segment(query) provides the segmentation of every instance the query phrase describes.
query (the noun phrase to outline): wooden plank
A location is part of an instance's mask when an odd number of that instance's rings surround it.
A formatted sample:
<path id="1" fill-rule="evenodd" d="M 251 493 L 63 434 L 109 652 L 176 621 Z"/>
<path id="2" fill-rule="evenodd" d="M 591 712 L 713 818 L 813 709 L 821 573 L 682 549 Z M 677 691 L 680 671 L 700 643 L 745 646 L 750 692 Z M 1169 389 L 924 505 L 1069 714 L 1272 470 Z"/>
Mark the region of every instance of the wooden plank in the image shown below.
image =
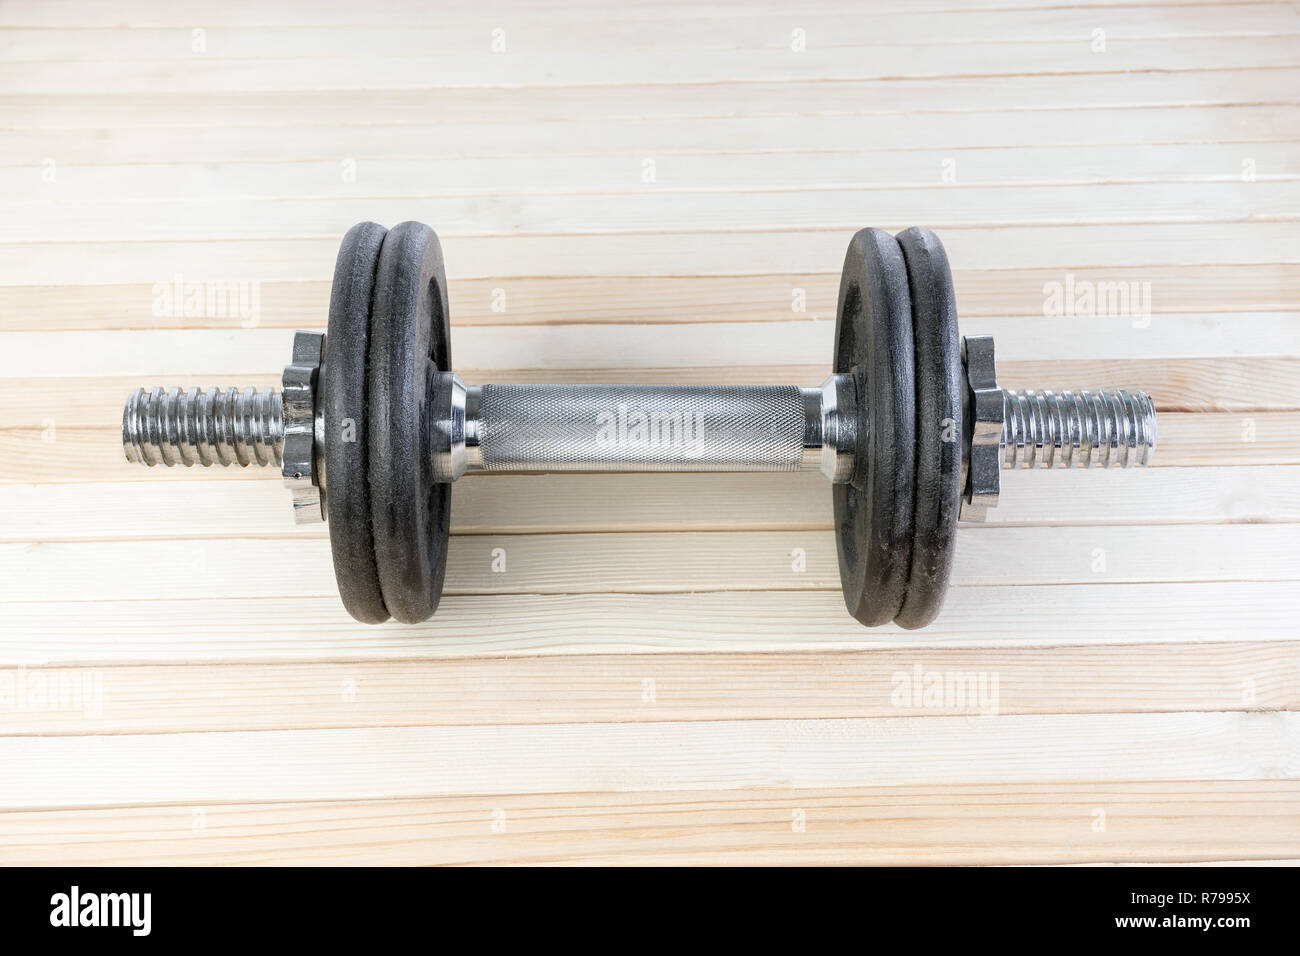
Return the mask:
<path id="1" fill-rule="evenodd" d="M 791 30 L 785 29 L 763 48 L 734 49 L 720 32 L 703 46 L 678 43 L 627 47 L 614 36 L 591 41 L 575 56 L 573 41 L 543 43 L 493 56 L 489 28 L 472 47 L 444 34 L 424 51 L 382 55 L 354 44 L 348 56 L 325 55 L 302 46 L 305 55 L 286 55 L 282 50 L 263 56 L 220 58 L 193 54 L 184 35 L 174 36 L 169 59 L 97 59 L 0 61 L 0 85 L 25 95 L 133 93 L 149 96 L 159 89 L 186 93 L 347 90 L 372 90 L 378 75 L 390 90 L 574 85 L 619 86 L 644 84 L 647 75 L 656 75 L 660 85 L 741 82 L 916 79 L 938 77 L 996 77 L 1005 73 L 1005 62 L 1014 59 L 1017 76 L 1100 75 L 1122 71 L 1194 71 L 1212 69 L 1282 69 L 1300 65 L 1295 36 L 1106 38 L 1104 56 L 1094 50 L 1090 35 L 1063 40 L 969 44 L 898 43 L 845 46 L 812 44 L 796 55 L 791 49 Z"/>
<path id="2" fill-rule="evenodd" d="M 835 313 L 839 272 L 761 275 L 641 276 L 569 276 L 489 278 L 450 276 L 450 309 L 459 340 L 465 327 L 475 325 L 599 324 L 792 321 L 796 290 L 803 290 L 805 315 L 814 318 Z M 1151 316 L 1176 315 L 1184 326 L 1205 329 L 1198 316 L 1210 312 L 1223 330 L 1221 349 L 1230 352 L 1240 347 L 1257 313 L 1284 312 L 1300 299 L 1300 263 L 1260 263 L 1231 266 L 1156 266 L 1069 270 L 1078 289 L 1101 282 L 1151 285 Z M 44 286 L 0 286 L 0 331 L 141 330 L 174 328 L 235 330 L 248 322 L 236 313 L 215 311 L 187 317 L 183 309 L 153 310 L 158 293 L 154 284 L 118 283 Z M 978 330 L 1000 336 L 1021 334 L 1012 318 L 1042 316 L 1048 283 L 1065 283 L 1060 269 L 957 270 L 953 278 L 963 326 L 978 318 Z M 312 328 L 322 326 L 331 290 L 328 280 L 307 280 L 295 282 L 258 282 L 258 328 Z M 1107 324 L 1107 336 L 1120 331 L 1100 316 L 1089 323 Z M 1034 336 L 1033 340 L 1049 346 L 1054 338 Z M 1200 342 L 1198 334 L 1180 340 Z"/>
<path id="3" fill-rule="evenodd" d="M 471 476 L 458 484 L 453 495 L 452 533 L 460 535 L 596 532 L 816 531 L 832 529 L 831 494 L 822 475 L 742 474 Z M 197 469 L 141 469 L 135 465 L 134 477 L 159 480 L 0 486 L 0 509 L 5 515 L 0 540 L 14 542 L 177 539 L 325 537 L 327 525 L 293 525 L 281 482 L 257 470 L 234 470 L 235 476 L 263 476 L 261 480 L 231 481 Z M 1176 525 L 1180 524 L 1300 522 L 1300 468 L 1244 466 L 1239 468 L 1206 467 L 1132 471 L 1004 472 L 1002 497 L 983 527 Z"/>
<path id="4" fill-rule="evenodd" d="M 461 275 L 478 275 L 614 274 L 675 275 L 820 271 L 841 260 L 852 229 L 747 232 L 572 235 L 559 242 L 547 235 L 488 236 L 447 233 L 449 257 Z M 942 237 L 951 260 L 968 269 L 1056 268 L 1062 271 L 1097 270 L 1179 261 L 1185 265 L 1300 261 L 1300 238 L 1290 222 L 1137 224 L 1121 229 L 1097 224 L 946 228 Z M 177 242 L 56 242 L 37 244 L 0 244 L 0 285 L 61 285 L 71 273 L 85 282 L 171 282 L 177 274 L 195 280 L 291 281 L 331 276 L 339 237 Z M 876 227 L 896 231 L 916 224 L 911 218 L 903 222 L 873 221 Z M 406 217 L 422 218 L 418 201 L 407 208 Z"/>
<path id="5" fill-rule="evenodd" d="M 170 3 L 159 0 L 136 0 L 107 12 L 80 0 L 49 0 L 6 3 L 0 25 L 12 27 L 188 27 L 200 21 L 223 27 L 300 27 L 300 21 L 273 6 L 236 0 L 215 13 L 194 2 Z M 683 16 L 744 18 L 779 15 L 787 9 L 775 3 L 732 2 L 714 3 L 705 7 L 693 2 L 647 3 L 643 0 L 619 6 L 617 14 L 596 0 L 570 0 L 564 8 L 592 20 L 594 13 L 645 22 L 665 19 L 675 22 Z M 427 8 L 410 0 L 385 0 L 362 9 L 336 1 L 316 5 L 313 26 L 393 26 L 420 23 Z M 1135 8 L 1161 20 L 1173 20 L 1167 8 L 1205 7 L 1221 10 L 1226 17 L 1257 0 L 1105 0 L 1090 6 L 1108 11 Z M 1027 16 L 1059 17 L 1059 0 L 970 0 L 964 10 L 1014 11 Z M 951 0 L 922 0 L 908 3 L 892 2 L 872 7 L 882 18 L 935 11 L 951 13 Z M 453 22 L 481 22 L 482 7 L 459 0 L 440 9 L 440 17 L 451 17 Z M 536 14 L 526 0 L 498 0 L 493 9 L 508 13 L 512 19 Z M 859 9 L 846 3 L 818 3 L 809 5 L 809 12 L 844 15 Z"/>
<path id="6" fill-rule="evenodd" d="M 672 144 L 656 135 L 665 122 L 710 119 L 714 144 L 728 142 L 719 135 L 730 125 L 716 120 L 780 116 L 786 124 L 802 113 L 836 118 L 841 129 L 848 117 L 926 113 L 947 116 L 960 112 L 1062 110 L 1077 113 L 1117 107 L 1291 105 L 1300 67 L 1283 65 L 1262 69 L 1137 70 L 1090 74 L 1086 83 L 1073 74 L 1024 77 L 1011 74 L 888 78 L 822 77 L 815 81 L 816 101 L 809 103 L 809 81 L 776 74 L 755 82 L 659 83 L 657 79 L 602 85 L 523 85 L 508 83 L 448 88 L 340 89 L 245 91 L 157 91 L 113 91 L 111 86 L 87 92 L 0 93 L 0 124 L 9 127 L 237 127 L 416 124 L 466 126 L 464 137 L 444 138 L 443 153 L 450 143 L 473 143 L 509 123 L 517 136 L 534 131 L 548 141 L 572 140 L 558 126 L 583 136 L 565 148 L 592 141 L 607 122 L 635 118 L 644 128 L 640 143 Z M 484 71 L 513 58 L 484 56 Z M 1002 127 L 998 145 L 1015 145 Z M 199 59 L 182 73 L 203 68 Z M 183 82 L 180 75 L 167 79 L 167 85 Z M 781 145 L 800 141 L 786 134 Z M 932 47 L 940 56 L 952 48 Z"/>
<path id="7" fill-rule="evenodd" d="M 683 323 L 668 333 L 656 324 L 566 324 L 525 327 L 471 326 L 456 330 L 457 368 L 498 377 L 536 369 L 562 374 L 602 371 L 615 364 L 646 370 L 678 369 L 691 375 L 712 370 L 700 358 L 727 352 L 727 366 L 744 375 L 748 369 L 785 364 L 796 369 L 825 363 L 833 350 L 834 321 L 816 313 L 790 321 L 747 323 Z M 1300 328 L 1290 313 L 1267 313 L 1244 321 L 1229 313 L 1173 318 L 1146 316 L 1142 292 L 1118 296 L 1101 311 L 1116 310 L 1114 315 L 1054 315 L 1033 319 L 984 317 L 979 332 L 998 336 L 999 371 L 1004 363 L 1028 371 L 1037 363 L 1048 376 L 1055 364 L 1121 360 L 1176 359 L 1230 362 L 1235 356 L 1300 358 Z M 0 360 L 0 374 L 36 390 L 44 377 L 84 389 L 75 379 L 90 378 L 94 389 L 106 366 L 115 372 L 114 388 L 127 376 L 268 375 L 268 356 L 285 354 L 292 335 L 285 330 L 257 326 L 258 307 L 253 290 L 229 292 L 231 311 L 249 313 L 247 326 L 234 329 L 39 331 L 7 333 L 9 348 Z M 205 291 L 201 281 L 189 286 L 170 281 L 153 290 L 160 309 Z M 810 374 L 806 383 L 823 379 L 825 368 Z M 5 406 L 31 404 L 30 399 L 9 399 Z M 38 395 L 40 406 L 50 408 L 50 396 Z"/>
<path id="8" fill-rule="evenodd" d="M 1019 864 L 1197 862 L 1225 859 L 1260 861 L 1296 855 L 1300 787 L 1292 780 L 1102 781 L 795 790 L 785 785 L 760 790 L 433 797 L 305 803 L 247 803 L 0 812 L 0 857 L 12 865 L 447 864 L 565 863 L 670 865 L 741 864 Z"/>
<path id="9" fill-rule="evenodd" d="M 951 716 L 846 719 L 412 727 L 245 732 L 115 735 L 109 749 L 96 737 L 0 737 L 0 759 L 26 772 L 0 776 L 0 807 L 8 809 L 92 807 L 137 804 L 363 799 L 462 794 L 500 795 L 619 790 L 732 790 L 775 784 L 803 788 L 1014 782 L 1292 778 L 1300 774 L 1300 713 L 1243 713 L 1195 714 L 1016 715 L 982 718 Z"/>
<path id="10" fill-rule="evenodd" d="M 331 161 L 342 175 L 354 173 L 365 183 L 370 160 L 517 157 L 595 155 L 620 164 L 628 183 L 640 184 L 648 157 L 671 170 L 675 157 L 696 153 L 736 155 L 768 151 L 789 151 L 793 141 L 814 165 L 819 157 L 842 151 L 1072 146 L 1079 153 L 1105 152 L 1099 148 L 1127 144 L 1151 147 L 1206 142 L 1242 144 L 1242 156 L 1233 166 L 1239 176 L 1260 142 L 1286 143 L 1300 136 L 1300 107 L 1273 105 L 1174 106 L 945 113 L 940 120 L 873 112 L 867 121 L 846 122 L 841 115 L 744 116 L 611 118 L 590 126 L 563 119 L 505 124 L 454 122 L 421 126 L 399 121 L 346 126 L 301 126 L 293 129 L 293 158 Z M 63 166 L 89 163 L 274 162 L 286 157 L 281 126 L 250 126 L 245 122 L 217 127 L 190 126 L 179 138 L 172 128 L 122 128 L 118 126 L 0 130 L 4 164 L 26 167 L 33 187 L 45 188 L 52 163 L 56 182 Z M 946 155 L 932 156 L 927 164 L 941 182 Z M 273 114 L 283 122 L 292 118 L 292 106 Z"/>
<path id="11" fill-rule="evenodd" d="M 1167 464 L 1186 466 L 1215 466 L 1235 462 L 1257 464 L 1290 464 L 1300 462 L 1300 417 L 1293 413 L 1250 412 L 1231 414 L 1199 413 L 1195 414 L 1165 413 L 1160 415 L 1158 456 Z"/>
<path id="12" fill-rule="evenodd" d="M 837 592 L 728 592 L 673 594 L 446 596 L 434 618 L 423 624 L 370 627 L 351 620 L 336 597 L 198 600 L 24 602 L 6 605 L 0 621 L 4 666 L 94 663 L 398 659 L 590 653 L 815 650 L 954 645 L 987 647 L 1101 644 L 1293 641 L 1300 600 L 1293 582 L 1212 582 L 1171 584 L 1093 584 L 1038 587 L 961 587 L 950 589 L 943 614 L 922 632 L 906 632 L 892 625 L 866 630 L 847 614 Z"/>
<path id="13" fill-rule="evenodd" d="M 641 594 L 720 591 L 837 591 L 840 585 L 834 535 L 828 531 L 768 532 L 720 532 L 537 534 L 519 536 L 459 535 L 451 541 L 444 594 L 453 595 L 627 593 Z M 1216 526 L 977 528 L 962 530 L 951 582 L 956 585 L 1037 585 L 1209 581 L 1300 581 L 1300 557 L 1294 525 L 1237 524 Z M 329 546 L 322 538 L 298 538 L 292 547 L 281 539 L 208 539 L 0 544 L 0 602 L 97 601 L 145 599 L 163 594 L 178 599 L 332 595 L 336 588 Z M 217 569 L 257 569 L 255 573 L 217 573 Z"/>
<path id="14" fill-rule="evenodd" d="M 388 726 L 896 717 L 946 714 L 1107 713 L 1300 709 L 1299 642 L 1237 643 L 980 649 L 924 648 L 730 654 L 643 654 L 382 661 L 361 660 L 239 664 L 24 667 L 0 671 L 7 706 L 0 713 L 0 735 L 159 733 Z"/>
<path id="15" fill-rule="evenodd" d="M 656 158 L 654 193 L 755 190 L 808 192 L 839 189 L 891 191 L 906 187 L 960 191 L 999 185 L 1050 186 L 1158 182 L 1198 183 L 1243 182 L 1247 172 L 1258 182 L 1287 181 L 1297 178 L 1296 147 L 1292 143 L 1258 142 L 1249 144 L 1193 143 L 1154 147 L 1149 144 L 1112 146 L 1104 150 L 1042 144 L 998 148 L 831 150 L 785 149 L 761 153 L 717 152 L 676 154 Z M 640 168 L 622 155 L 547 155 L 542 156 L 434 157 L 419 159 L 371 159 L 349 170 L 337 158 L 267 162 L 95 164 L 56 163 L 54 188 L 35 192 L 35 170 L 23 165 L 0 165 L 0 197 L 6 200 L 141 200 L 217 198 L 227 199 L 317 197 L 334 200 L 358 198 L 648 192 Z M 1252 160 L 1254 172 L 1242 166 L 1245 158 Z M 798 183 L 792 182 L 791 169 L 798 170 Z"/>
<path id="16" fill-rule="evenodd" d="M 739 208 L 750 211 L 744 231 L 840 229 L 851 235 L 859 226 L 862 190 L 829 189 L 793 192 L 654 192 L 646 193 L 425 197 L 420 199 L 421 216 L 451 236 L 650 234 L 669 232 L 683 235 L 716 232 L 735 222 Z M 1023 226 L 1072 222 L 1119 225 L 1184 223 L 1287 222 L 1300 218 L 1300 180 L 1283 181 L 1109 184 L 1076 186 L 992 186 L 976 190 L 941 190 L 931 186 L 870 192 L 873 215 L 886 222 L 924 221 L 938 231 L 957 227 Z M 412 206 L 412 199 L 321 199 L 215 199 L 83 200 L 51 203 L 43 199 L 0 202 L 0 242 L 16 245 L 94 241 L 104 235 L 105 220 L 113 222 L 112 237 L 131 242 L 275 239 L 290 236 L 338 236 L 367 215 L 384 222 L 398 221 Z"/>
<path id="17" fill-rule="evenodd" d="M 723 363 L 743 375 L 750 369 L 784 364 L 793 368 L 823 365 L 802 384 L 813 384 L 826 376 L 834 342 L 833 317 L 816 315 L 783 322 L 731 323 L 684 322 L 670 331 L 656 325 L 471 326 L 454 330 L 458 368 L 493 376 L 519 374 L 523 370 L 548 370 L 556 374 L 600 372 L 614 366 L 702 374 Z M 0 374 L 35 392 L 31 398 L 7 398 L 4 407 L 55 407 L 51 396 L 34 391 L 52 379 L 75 390 L 99 388 L 100 381 L 118 389 L 128 376 L 239 376 L 252 372 L 266 377 L 287 353 L 293 335 L 283 329 L 246 328 L 206 330 L 104 330 L 73 332 L 30 331 L 6 334 L 8 348 L 0 361 Z M 1244 321 L 1230 314 L 1160 318 L 1137 315 L 1143 309 L 1133 296 L 1134 315 L 982 319 L 978 331 L 997 336 L 999 361 L 1029 371 L 1037 363 L 1046 377 L 1055 365 L 1073 362 L 1163 360 L 1231 361 L 1235 356 L 1300 358 L 1300 325 L 1290 313 L 1261 314 Z M 154 295 L 161 304 L 193 293 L 170 283 Z M 98 408 L 94 420 L 73 419 L 78 425 L 101 421 Z M 31 418 L 5 418 L 6 425 Z M 100 378 L 107 367 L 114 378 Z"/>
<path id="18" fill-rule="evenodd" d="M 1299 371 L 1296 360 L 1278 358 L 1238 359 L 1200 359 L 1117 361 L 1092 360 L 1049 363 L 1002 361 L 998 364 L 999 382 L 1005 388 L 1043 388 L 1049 381 L 1054 389 L 1140 388 L 1152 396 L 1158 408 L 1176 411 L 1223 411 L 1282 410 L 1298 408 L 1296 390 L 1289 384 L 1265 383 L 1262 377 L 1270 375 L 1294 375 Z"/>
<path id="19" fill-rule="evenodd" d="M 749 10 L 742 17 L 714 7 L 707 12 L 682 7 L 671 20 L 647 19 L 643 12 L 627 16 L 622 7 L 603 8 L 598 21 L 558 6 L 540 18 L 525 9 L 510 14 L 511 32 L 525 38 L 525 49 L 577 49 L 585 52 L 602 43 L 627 49 L 670 48 L 675 50 L 790 49 L 789 14 Z M 1091 39 L 1098 15 L 1082 7 L 1041 10 L 946 10 L 942 18 L 900 9 L 876 17 L 865 11 L 827 10 L 804 4 L 799 15 L 812 49 L 908 44 L 978 45 Z M 499 24 L 499 15 L 440 9 L 437 27 L 417 22 L 353 25 L 298 25 L 292 30 L 229 24 L 204 36 L 204 60 L 275 58 L 297 53 L 350 60 L 363 50 L 366 55 L 394 57 L 424 55 L 456 45 L 471 50 Z M 84 27 L 74 30 L 37 30 L 7 27 L 0 31 L 0 59 L 21 62 L 40 61 L 163 60 L 194 56 L 190 22 L 164 27 Z M 1300 19 L 1290 4 L 1254 3 L 1247 5 L 1184 6 L 1171 16 L 1145 5 L 1107 8 L 1104 18 L 1107 40 L 1289 35 L 1300 31 Z M 200 20 L 213 22 L 209 11 Z"/>

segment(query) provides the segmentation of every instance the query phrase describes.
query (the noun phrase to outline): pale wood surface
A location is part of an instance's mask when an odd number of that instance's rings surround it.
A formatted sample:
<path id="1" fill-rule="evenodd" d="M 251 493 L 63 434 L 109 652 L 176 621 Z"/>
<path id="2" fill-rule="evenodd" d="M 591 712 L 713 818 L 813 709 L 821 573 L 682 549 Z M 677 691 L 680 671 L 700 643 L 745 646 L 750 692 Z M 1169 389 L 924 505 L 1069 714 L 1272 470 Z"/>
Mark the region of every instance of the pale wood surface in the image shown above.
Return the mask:
<path id="1" fill-rule="evenodd" d="M 1069 7 L 1045 0 L 689 4 L 428 4 L 13 0 L 0 6 L 0 755 L 0 863 L 914 863 L 1292 861 L 1300 855 L 1300 85 L 1300 12 L 1293 3 L 1150 0 Z M 117 429 L 122 397 L 137 384 L 274 384 L 293 328 L 322 326 L 338 237 L 361 219 L 430 221 L 443 238 L 451 284 L 455 365 L 472 381 L 818 382 L 827 372 L 842 248 L 859 226 L 938 228 L 953 260 L 963 331 L 995 334 L 1004 385 L 1146 387 L 1162 412 L 1157 468 L 1146 472 L 1010 474 L 988 526 L 961 529 L 954 586 L 941 619 L 924 632 L 859 628 L 841 606 L 828 491 L 820 475 L 470 477 L 456 487 L 446 597 L 436 618 L 418 627 L 355 625 L 337 602 L 325 528 L 290 525 L 285 492 L 266 474 L 141 469 L 122 460 Z M 1150 282 L 1146 315 L 1044 317 L 1046 283 Z M 177 278 L 257 283 L 257 316 L 155 310 L 156 286 Z M 971 695 L 933 699 L 910 687 L 920 675 L 969 676 Z"/>

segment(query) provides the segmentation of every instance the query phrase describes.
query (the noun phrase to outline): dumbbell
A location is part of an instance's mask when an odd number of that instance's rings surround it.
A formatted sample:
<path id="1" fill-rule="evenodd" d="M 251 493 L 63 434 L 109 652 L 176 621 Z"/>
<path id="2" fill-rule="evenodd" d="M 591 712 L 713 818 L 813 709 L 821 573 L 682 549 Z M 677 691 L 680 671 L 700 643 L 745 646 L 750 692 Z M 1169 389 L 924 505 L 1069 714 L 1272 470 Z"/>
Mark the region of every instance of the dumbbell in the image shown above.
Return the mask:
<path id="1" fill-rule="evenodd" d="M 452 371 L 447 290 L 441 245 L 431 227 L 407 221 L 390 230 L 366 221 L 348 231 L 336 260 L 326 334 L 298 331 L 279 389 L 138 389 L 127 399 L 121 424 L 126 458 L 145 465 L 279 465 L 298 521 L 328 520 L 337 585 L 345 608 L 360 622 L 421 622 L 434 614 L 441 596 L 448 546 L 451 483 L 468 472 L 737 472 L 821 470 L 831 483 L 842 590 L 849 612 L 864 625 L 925 626 L 939 613 L 952 569 L 958 519 L 981 520 L 998 499 L 1000 469 L 1150 465 L 1157 436 L 1153 401 L 1140 390 L 1020 391 L 999 388 L 990 336 L 959 337 L 951 271 L 938 236 L 915 226 L 895 235 L 863 228 L 850 241 L 841 276 L 831 375 L 819 386 L 466 384 Z"/>

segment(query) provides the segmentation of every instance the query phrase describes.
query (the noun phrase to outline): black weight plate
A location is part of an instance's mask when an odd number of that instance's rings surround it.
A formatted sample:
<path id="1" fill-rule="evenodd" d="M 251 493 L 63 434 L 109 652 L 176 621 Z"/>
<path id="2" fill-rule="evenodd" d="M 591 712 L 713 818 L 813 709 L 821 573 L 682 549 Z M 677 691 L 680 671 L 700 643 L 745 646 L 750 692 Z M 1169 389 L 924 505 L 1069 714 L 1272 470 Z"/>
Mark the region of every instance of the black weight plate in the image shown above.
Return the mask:
<path id="1" fill-rule="evenodd" d="M 858 436 L 852 482 L 832 486 L 841 583 L 848 611 L 861 623 L 872 626 L 890 622 L 900 610 L 908 577 L 912 542 L 914 493 L 915 417 L 914 348 L 907 272 L 901 249 L 894 238 L 881 230 L 863 229 L 854 236 L 847 251 L 839 291 L 834 371 L 853 374 L 858 415 Z"/>
<path id="2" fill-rule="evenodd" d="M 910 630 L 931 623 L 941 610 L 951 571 L 962 489 L 962 368 L 956 306 L 948 260 L 940 239 L 928 229 L 914 227 L 896 235 L 908 270 L 915 352 L 916 412 L 916 496 L 910 573 L 903 605 L 894 622 Z"/>
<path id="3" fill-rule="evenodd" d="M 385 605 L 396 620 L 414 624 L 429 618 L 437 608 L 443 584 L 449 534 L 450 484 L 433 481 L 430 425 L 435 372 L 450 370 L 448 307 L 442 251 L 434 231 L 423 223 L 403 222 L 386 233 L 380 253 L 371 316 L 368 383 L 370 496 L 377 569 Z"/>
<path id="4" fill-rule="evenodd" d="M 373 222 L 362 222 L 351 228 L 343 239 L 336 262 L 330 301 L 325 361 L 318 378 L 324 402 L 326 501 L 332 555 L 340 597 L 351 616 L 364 623 L 381 623 L 390 617 L 383 599 L 375 561 L 368 470 L 366 367 L 372 295 L 385 228 Z"/>

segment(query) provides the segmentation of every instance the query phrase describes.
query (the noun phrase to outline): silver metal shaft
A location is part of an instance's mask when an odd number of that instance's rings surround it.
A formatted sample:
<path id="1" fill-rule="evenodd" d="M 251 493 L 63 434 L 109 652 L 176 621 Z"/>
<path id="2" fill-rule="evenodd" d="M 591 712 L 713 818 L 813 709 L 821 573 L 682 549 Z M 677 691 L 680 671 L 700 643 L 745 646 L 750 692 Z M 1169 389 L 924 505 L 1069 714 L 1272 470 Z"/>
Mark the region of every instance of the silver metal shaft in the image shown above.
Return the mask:
<path id="1" fill-rule="evenodd" d="M 788 471 L 819 468 L 823 446 L 821 389 L 786 386 L 604 385 L 486 385 L 467 389 L 466 420 L 467 470 L 493 471 Z"/>
<path id="2" fill-rule="evenodd" d="M 1065 391 L 1003 390 L 1004 425 L 1001 443 L 1002 468 L 1128 467 L 1148 465 L 1156 443 L 1156 414 L 1153 402 L 1146 393 L 1121 390 Z"/>
<path id="3" fill-rule="evenodd" d="M 276 465 L 280 464 L 284 429 L 282 398 L 278 389 L 184 388 L 135 389 L 123 407 L 122 436 L 126 459 L 146 465 Z"/>
<path id="4" fill-rule="evenodd" d="M 785 471 L 820 469 L 833 481 L 845 481 L 851 476 L 855 441 L 854 416 L 841 414 L 845 391 L 853 388 L 851 376 L 833 375 L 819 389 L 791 386 L 603 385 L 466 385 L 453 373 L 442 373 L 435 401 L 433 471 L 438 481 L 453 481 L 468 471 L 546 471 L 632 472 L 683 471 Z"/>
<path id="5" fill-rule="evenodd" d="M 855 416 L 842 413 L 853 404 L 848 376 L 832 376 L 822 386 L 506 385 L 465 386 L 452 376 L 457 385 L 453 414 L 459 421 L 438 423 L 450 436 L 446 460 L 434 469 L 448 481 L 467 471 L 793 471 L 819 468 L 835 482 L 847 481 L 852 472 Z M 126 459 L 148 465 L 279 465 L 285 426 L 279 390 L 172 388 L 136 389 L 124 407 L 122 434 Z M 1122 390 L 1063 392 L 1001 390 L 1005 424 L 999 441 L 1001 468 L 1131 467 L 1149 465 L 1156 441 L 1156 412 L 1147 394 Z"/>

